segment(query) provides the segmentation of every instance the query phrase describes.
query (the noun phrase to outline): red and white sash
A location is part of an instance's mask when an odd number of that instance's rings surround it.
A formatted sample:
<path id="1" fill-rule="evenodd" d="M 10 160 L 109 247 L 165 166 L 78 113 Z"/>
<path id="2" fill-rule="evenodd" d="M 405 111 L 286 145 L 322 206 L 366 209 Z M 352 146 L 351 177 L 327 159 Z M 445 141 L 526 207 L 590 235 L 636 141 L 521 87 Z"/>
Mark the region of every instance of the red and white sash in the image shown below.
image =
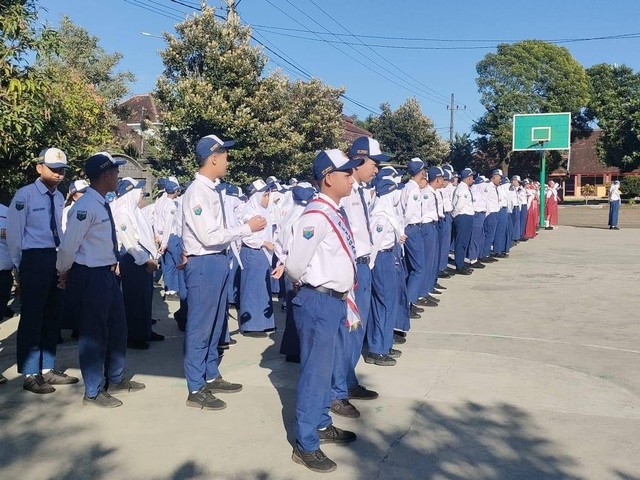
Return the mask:
<path id="1" fill-rule="evenodd" d="M 303 214 L 316 213 L 322 215 L 333 229 L 340 241 L 342 247 L 351 261 L 354 272 L 354 283 L 347 296 L 347 313 L 346 324 L 350 331 L 357 329 L 361 322 L 359 311 L 355 302 L 355 288 L 357 288 L 356 278 L 357 272 L 355 242 L 353 235 L 349 226 L 339 211 L 328 202 L 321 198 L 317 198 L 308 204 Z"/>

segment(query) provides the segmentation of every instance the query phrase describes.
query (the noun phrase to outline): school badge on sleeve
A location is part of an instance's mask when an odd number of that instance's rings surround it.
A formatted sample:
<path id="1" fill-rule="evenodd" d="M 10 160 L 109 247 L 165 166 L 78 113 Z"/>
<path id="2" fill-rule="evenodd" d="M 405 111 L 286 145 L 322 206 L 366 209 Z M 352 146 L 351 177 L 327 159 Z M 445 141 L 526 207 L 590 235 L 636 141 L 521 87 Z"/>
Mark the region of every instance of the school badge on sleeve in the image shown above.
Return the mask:
<path id="1" fill-rule="evenodd" d="M 17 201 L 16 200 L 15 205 L 16 210 L 20 211 L 24 209 L 24 202 L 22 201 Z"/>
<path id="2" fill-rule="evenodd" d="M 122 224 L 120 227 L 122 231 L 126 231 L 127 229 L 127 228 L 126 224 Z"/>
<path id="3" fill-rule="evenodd" d="M 78 210 L 76 213 L 76 216 L 77 220 L 82 221 L 86 219 L 87 217 L 87 211 L 82 211 Z"/>
<path id="4" fill-rule="evenodd" d="M 194 213 L 196 216 L 200 216 L 202 212 L 202 207 L 200 205 L 196 205 L 193 209 Z"/>
<path id="5" fill-rule="evenodd" d="M 381 233 L 383 230 L 383 226 L 381 225 L 377 225 L 376 228 L 377 233 Z"/>
<path id="6" fill-rule="evenodd" d="M 314 232 L 315 228 L 313 227 L 304 227 L 303 230 L 303 237 L 306 239 L 310 239 L 314 236 Z"/>

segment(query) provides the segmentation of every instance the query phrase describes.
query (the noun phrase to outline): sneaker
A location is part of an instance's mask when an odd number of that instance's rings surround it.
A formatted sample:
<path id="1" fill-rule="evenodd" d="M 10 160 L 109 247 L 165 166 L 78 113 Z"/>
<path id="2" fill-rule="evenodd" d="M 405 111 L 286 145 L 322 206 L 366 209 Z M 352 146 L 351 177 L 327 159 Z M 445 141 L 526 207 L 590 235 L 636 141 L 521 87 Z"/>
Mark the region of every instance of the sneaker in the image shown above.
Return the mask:
<path id="1" fill-rule="evenodd" d="M 486 266 L 482 263 L 479 261 L 473 262 L 475 263 L 470 264 L 470 267 L 474 269 L 484 269 Z"/>
<path id="2" fill-rule="evenodd" d="M 236 393 L 242 391 L 243 387 L 241 384 L 231 383 L 223 379 L 221 375 L 212 381 L 206 382 L 204 389 L 212 393 Z"/>
<path id="3" fill-rule="evenodd" d="M 246 337 L 253 338 L 267 338 L 268 336 L 269 335 L 265 332 L 261 331 L 244 331 L 246 332 L 241 332 L 242 335 Z"/>
<path id="4" fill-rule="evenodd" d="M 336 463 L 331 460 L 319 449 L 312 452 L 302 452 L 298 447 L 294 447 L 292 455 L 292 460 L 297 463 L 306 467 L 312 471 L 319 473 L 327 473 L 335 471 L 337 467 Z"/>
<path id="5" fill-rule="evenodd" d="M 152 331 L 150 336 L 149 341 L 155 342 L 162 341 L 165 339 L 165 336 Z"/>
<path id="6" fill-rule="evenodd" d="M 443 290 L 447 290 L 447 288 L 438 283 L 435 284 L 435 288 L 436 288 L 442 291 Z"/>
<path id="7" fill-rule="evenodd" d="M 397 362 L 394 358 L 389 357 L 388 355 L 380 354 L 369 353 L 364 357 L 365 363 L 378 365 L 379 366 L 395 366 Z"/>
<path id="8" fill-rule="evenodd" d="M 439 273 L 437 277 L 441 279 L 447 279 L 451 278 L 451 274 L 445 271 L 443 271 Z"/>
<path id="9" fill-rule="evenodd" d="M 55 392 L 55 388 L 46 382 L 41 374 L 37 374 L 35 375 L 31 375 L 26 377 L 23 384 L 23 389 L 37 394 L 47 394 Z"/>
<path id="10" fill-rule="evenodd" d="M 103 408 L 115 408 L 123 405 L 123 402 L 107 393 L 106 391 L 101 391 L 96 397 L 92 398 L 84 396 L 82 401 L 83 405 L 92 406 Z"/>
<path id="11" fill-rule="evenodd" d="M 79 382 L 78 378 L 66 374 L 57 370 L 53 369 L 48 372 L 42 375 L 43 380 L 50 385 L 63 385 L 74 384 Z"/>
<path id="12" fill-rule="evenodd" d="M 410 304 L 410 312 L 419 314 L 424 312 L 424 309 L 419 307 L 415 304 Z M 418 300 L 418 302 L 422 302 L 422 300 Z"/>
<path id="13" fill-rule="evenodd" d="M 434 295 L 441 295 L 443 292 L 434 288 L 430 293 L 429 295 L 431 296 Z"/>
<path id="14" fill-rule="evenodd" d="M 393 340 L 395 344 L 403 344 L 407 342 L 406 338 L 396 333 L 394 333 Z"/>
<path id="15" fill-rule="evenodd" d="M 337 399 L 332 401 L 330 409 L 332 413 L 349 418 L 356 418 L 360 417 L 360 413 L 355 406 L 350 403 L 348 399 Z"/>
<path id="16" fill-rule="evenodd" d="M 357 438 L 356 434 L 350 431 L 343 430 L 338 428 L 333 425 L 330 425 L 323 430 L 317 430 L 320 441 L 320 445 L 321 444 L 331 443 L 339 445 L 344 445 L 352 442 L 356 440 Z"/>
<path id="17" fill-rule="evenodd" d="M 379 396 L 377 392 L 370 390 L 365 387 L 361 385 L 357 385 L 357 386 L 348 390 L 349 399 L 364 400 L 373 400 L 378 398 Z"/>
<path id="18" fill-rule="evenodd" d="M 464 268 L 462 269 L 457 270 L 457 274 L 462 275 L 471 275 L 473 271 L 467 268 Z"/>
<path id="19" fill-rule="evenodd" d="M 494 257 L 488 256 L 489 257 L 484 257 L 480 258 L 480 260 L 483 264 L 499 262 L 497 261 L 499 260 Z"/>
<path id="20" fill-rule="evenodd" d="M 438 306 L 438 302 L 431 299 L 432 298 L 426 298 L 426 297 L 419 300 L 418 299 L 418 304 L 422 306 L 429 307 L 436 307 Z"/>
<path id="21" fill-rule="evenodd" d="M 214 396 L 211 392 L 207 390 L 204 387 L 196 393 L 190 393 L 186 401 L 186 406 L 197 408 L 204 410 L 221 410 L 226 408 L 228 404 Z"/>
<path id="22" fill-rule="evenodd" d="M 425 297 L 429 302 L 429 300 L 434 302 L 439 303 L 440 301 L 440 299 L 438 299 L 429 294 Z"/>
<path id="23" fill-rule="evenodd" d="M 118 383 L 111 383 L 108 387 L 107 391 L 114 393 L 116 392 L 121 393 L 126 393 L 138 391 L 145 389 L 146 385 L 143 383 L 125 379 Z"/>
<path id="24" fill-rule="evenodd" d="M 393 359 L 398 358 L 401 356 L 402 356 L 402 351 L 395 349 L 391 348 L 390 347 L 389 352 L 387 355 Z"/>

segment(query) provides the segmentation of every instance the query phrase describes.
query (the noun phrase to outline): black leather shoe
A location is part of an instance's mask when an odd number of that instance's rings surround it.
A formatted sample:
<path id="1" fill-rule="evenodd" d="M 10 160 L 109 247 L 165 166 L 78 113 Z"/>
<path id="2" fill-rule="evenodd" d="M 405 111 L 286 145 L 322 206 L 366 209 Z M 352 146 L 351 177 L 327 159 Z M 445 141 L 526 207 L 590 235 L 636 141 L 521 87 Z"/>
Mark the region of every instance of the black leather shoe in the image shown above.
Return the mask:
<path id="1" fill-rule="evenodd" d="M 443 292 L 434 288 L 435 289 L 430 292 L 430 295 L 441 295 Z"/>
<path id="2" fill-rule="evenodd" d="M 294 447 L 292 455 L 292 459 L 294 462 L 304 466 L 314 472 L 321 473 L 327 473 L 335 471 L 337 467 L 336 463 L 331 460 L 319 449 L 312 452 L 302 452 L 298 447 Z"/>
<path id="3" fill-rule="evenodd" d="M 496 258 L 506 258 L 507 256 L 507 254 L 503 252 L 503 253 L 496 254 Z"/>
<path id="4" fill-rule="evenodd" d="M 424 309 L 417 306 L 418 305 L 412 304 L 410 306 L 410 312 L 419 314 L 424 312 Z"/>
<path id="5" fill-rule="evenodd" d="M 337 415 L 342 416 L 349 418 L 356 418 L 360 417 L 360 413 L 355 406 L 350 403 L 348 399 L 337 399 L 332 401 L 330 408 L 331 412 Z"/>
<path id="6" fill-rule="evenodd" d="M 483 264 L 491 263 L 495 263 L 499 261 L 493 257 L 489 256 L 490 257 L 483 257 L 479 259 Z"/>
<path id="7" fill-rule="evenodd" d="M 149 341 L 157 342 L 159 341 L 163 341 L 165 338 L 165 336 L 152 331 L 151 335 L 150 336 Z"/>
<path id="8" fill-rule="evenodd" d="M 410 319 L 420 319 L 421 317 L 421 315 L 417 313 L 413 312 L 410 312 L 410 316 L 409 314 Z"/>
<path id="9" fill-rule="evenodd" d="M 227 407 L 226 403 L 216 397 L 210 392 L 203 387 L 198 392 L 189 394 L 186 403 L 187 406 L 206 410 L 221 410 Z"/>
<path id="10" fill-rule="evenodd" d="M 457 274 L 462 275 L 471 275 L 472 273 L 473 272 L 469 269 L 463 269 L 465 268 L 457 270 Z"/>
<path id="11" fill-rule="evenodd" d="M 352 432 L 340 429 L 332 425 L 330 425 L 323 430 L 317 430 L 320 441 L 320 444 L 332 443 L 334 444 L 343 445 L 355 441 L 357 438 L 356 434 Z"/>
<path id="12" fill-rule="evenodd" d="M 394 333 L 393 340 L 395 344 L 405 344 L 407 340 L 406 339 L 406 338 L 396 333 Z"/>
<path id="13" fill-rule="evenodd" d="M 447 288 L 443 286 L 438 283 L 436 283 L 435 288 L 439 289 L 440 290 L 446 290 Z"/>
<path id="14" fill-rule="evenodd" d="M 291 363 L 300 363 L 300 355 L 286 355 L 285 357 L 285 361 Z"/>
<path id="15" fill-rule="evenodd" d="M 427 295 L 425 298 L 428 300 L 426 301 L 431 301 L 437 303 L 441 302 L 440 301 L 440 300 L 430 295 Z"/>
<path id="16" fill-rule="evenodd" d="M 268 334 L 266 332 L 258 331 L 247 331 L 245 332 L 241 332 L 242 335 L 246 337 L 253 338 L 267 338 Z"/>
<path id="17" fill-rule="evenodd" d="M 369 353 L 364 357 L 365 363 L 378 365 L 379 366 L 395 366 L 397 362 L 394 358 L 389 357 L 388 355 Z"/>
<path id="18" fill-rule="evenodd" d="M 127 348 L 139 350 L 145 350 L 149 349 L 149 343 L 145 341 L 141 340 L 130 340 L 128 341 L 127 342 Z"/>
<path id="19" fill-rule="evenodd" d="M 236 393 L 242 391 L 243 387 L 241 384 L 231 383 L 223 379 L 221 375 L 214 380 L 206 383 L 204 389 L 212 393 Z"/>
<path id="20" fill-rule="evenodd" d="M 444 271 L 438 274 L 438 278 L 442 279 L 446 279 L 451 278 L 451 274 L 448 273 Z"/>
<path id="21" fill-rule="evenodd" d="M 392 358 L 395 359 L 400 357 L 401 355 L 402 357 L 402 351 L 396 349 L 390 348 L 388 353 L 387 355 Z"/>
<path id="22" fill-rule="evenodd" d="M 364 400 L 373 400 L 378 398 L 378 393 L 374 391 L 370 390 L 365 387 L 361 385 L 357 385 L 357 386 L 353 388 L 348 390 L 349 399 Z"/>
<path id="23" fill-rule="evenodd" d="M 436 307 L 438 306 L 438 302 L 436 301 L 434 301 L 428 298 L 424 298 L 420 300 L 419 299 L 420 305 L 427 307 Z"/>
<path id="24" fill-rule="evenodd" d="M 476 262 L 471 264 L 470 267 L 474 269 L 484 269 L 485 267 L 486 266 L 482 263 L 478 261 Z"/>

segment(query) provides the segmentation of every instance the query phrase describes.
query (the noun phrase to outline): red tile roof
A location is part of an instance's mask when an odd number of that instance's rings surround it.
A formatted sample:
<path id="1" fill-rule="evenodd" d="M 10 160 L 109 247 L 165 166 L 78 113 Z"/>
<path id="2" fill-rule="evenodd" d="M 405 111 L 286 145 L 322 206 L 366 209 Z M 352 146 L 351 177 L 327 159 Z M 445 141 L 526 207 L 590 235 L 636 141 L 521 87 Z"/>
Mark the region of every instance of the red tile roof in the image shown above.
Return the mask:
<path id="1" fill-rule="evenodd" d="M 597 148 L 598 142 L 602 134 L 602 130 L 593 130 L 581 138 L 576 138 L 571 145 L 571 149 L 569 167 L 569 173 L 574 176 L 575 174 L 586 175 L 618 174 L 620 171 L 618 167 L 607 166 L 598 159 L 597 152 Z"/>
<path id="2" fill-rule="evenodd" d="M 352 119 L 344 115 L 342 115 L 343 122 L 344 126 L 343 139 L 346 143 L 351 144 L 358 138 L 363 136 L 372 137 L 373 135 L 372 133 L 354 124 Z"/>
<path id="3" fill-rule="evenodd" d="M 148 119 L 151 123 L 160 123 L 161 121 L 160 117 L 162 112 L 157 108 L 156 103 L 150 94 L 142 94 L 138 95 L 134 95 L 120 104 L 120 107 L 124 108 L 129 113 L 124 123 L 133 124 L 140 124 L 143 111 L 144 108 L 144 117 Z"/>

